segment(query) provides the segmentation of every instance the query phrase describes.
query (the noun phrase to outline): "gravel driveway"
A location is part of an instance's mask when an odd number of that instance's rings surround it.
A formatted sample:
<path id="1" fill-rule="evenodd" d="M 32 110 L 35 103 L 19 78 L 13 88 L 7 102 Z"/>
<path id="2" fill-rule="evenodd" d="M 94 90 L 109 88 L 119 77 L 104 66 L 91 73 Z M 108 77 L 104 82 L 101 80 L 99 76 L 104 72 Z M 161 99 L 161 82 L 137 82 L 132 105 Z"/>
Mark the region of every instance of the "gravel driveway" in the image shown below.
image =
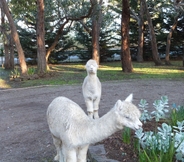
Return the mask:
<path id="1" fill-rule="evenodd" d="M 82 85 L 75 85 L 71 86 L 47 86 L 26 88 L 14 89 L 0 90 L 0 162 L 44 162 L 51 161 L 55 155 L 55 149 L 53 145 L 51 135 L 48 128 L 46 120 L 46 111 L 49 104 L 55 97 L 59 96 L 63 96 L 67 97 L 71 99 L 77 103 L 86 111 L 84 102 L 82 94 Z M 146 99 L 150 106 L 150 111 L 152 108 L 152 104 L 154 100 L 159 99 L 162 95 L 167 95 L 169 99 L 169 104 L 175 103 L 178 105 L 184 104 L 184 80 L 174 80 L 176 81 L 168 80 L 123 80 L 125 81 L 111 82 L 102 82 L 102 96 L 100 106 L 99 115 L 101 116 L 111 109 L 115 103 L 119 99 L 125 99 L 130 93 L 134 93 L 134 99 L 133 103 L 137 105 L 141 99 Z"/>

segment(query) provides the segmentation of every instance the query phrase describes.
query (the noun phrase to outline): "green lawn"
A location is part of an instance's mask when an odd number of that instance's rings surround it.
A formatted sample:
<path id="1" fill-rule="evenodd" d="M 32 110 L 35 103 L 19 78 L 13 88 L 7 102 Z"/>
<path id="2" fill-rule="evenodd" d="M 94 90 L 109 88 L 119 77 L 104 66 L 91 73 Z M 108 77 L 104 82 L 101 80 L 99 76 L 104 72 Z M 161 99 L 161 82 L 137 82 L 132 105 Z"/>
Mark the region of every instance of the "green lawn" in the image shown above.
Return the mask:
<path id="1" fill-rule="evenodd" d="M 121 62 L 113 62 L 103 63 L 101 64 L 99 69 L 98 70 L 98 76 L 101 81 L 101 82 L 108 81 L 116 80 L 133 79 L 180 79 L 184 78 L 184 67 L 182 67 L 182 61 L 172 61 L 172 66 L 155 66 L 153 62 L 149 62 L 139 63 L 133 62 L 133 65 L 134 69 L 133 73 L 123 73 L 121 67 Z M 45 78 L 39 78 L 41 79 L 23 81 L 21 82 L 9 81 L 9 78 L 11 71 L 7 71 L 2 68 L 0 68 L 0 88 L 22 87 L 34 86 L 43 85 L 53 85 L 74 84 L 80 84 L 84 81 L 83 80 L 86 75 L 86 71 L 84 67 L 85 63 L 67 63 L 69 64 L 51 65 L 50 66 L 50 72 L 47 73 L 50 74 L 55 74 L 53 75 L 49 75 Z M 34 67 L 30 67 L 32 68 L 36 68 L 36 66 Z"/>

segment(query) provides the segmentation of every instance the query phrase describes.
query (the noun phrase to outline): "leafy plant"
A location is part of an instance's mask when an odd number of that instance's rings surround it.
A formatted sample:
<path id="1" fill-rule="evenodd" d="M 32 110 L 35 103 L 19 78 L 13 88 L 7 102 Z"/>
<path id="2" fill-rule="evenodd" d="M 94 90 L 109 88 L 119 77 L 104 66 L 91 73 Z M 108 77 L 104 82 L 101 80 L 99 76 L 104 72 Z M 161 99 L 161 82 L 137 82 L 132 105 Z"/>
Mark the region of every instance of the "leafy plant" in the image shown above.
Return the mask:
<path id="1" fill-rule="evenodd" d="M 15 67 L 13 71 L 11 71 L 10 77 L 12 78 L 16 78 L 20 77 L 20 73 L 17 67 Z"/>
<path id="2" fill-rule="evenodd" d="M 175 147 L 177 148 L 176 151 L 176 159 L 179 160 L 184 161 L 184 120 L 180 122 L 178 120 L 177 125 L 178 126 L 173 126 L 175 134 Z"/>
<path id="3" fill-rule="evenodd" d="M 141 111 L 142 109 L 142 112 L 140 120 L 144 122 L 145 124 L 147 120 L 151 120 L 152 116 L 151 118 L 151 115 L 149 115 L 148 110 L 145 108 L 148 108 L 148 104 L 146 100 L 145 99 L 141 99 L 139 105 L 138 105 L 140 109 Z"/>
<path id="4" fill-rule="evenodd" d="M 183 106 L 178 106 L 177 108 L 174 104 L 170 117 L 169 115 L 170 120 L 173 125 L 169 125 L 166 123 L 162 123 L 161 127 L 158 127 L 157 130 L 159 132 L 153 132 L 151 131 L 147 132 L 143 132 L 142 128 L 136 131 L 135 134 L 136 137 L 139 141 L 138 149 L 139 157 L 140 162 L 148 162 L 146 161 L 153 162 L 163 162 L 167 161 L 168 162 L 172 162 L 174 158 L 180 161 L 184 161 L 184 110 Z M 141 99 L 139 106 L 140 108 L 143 112 L 141 118 L 141 119 L 144 123 L 148 120 L 155 118 L 156 123 L 157 122 L 161 119 L 165 119 L 166 117 L 165 113 L 167 113 L 169 108 L 168 104 L 168 100 L 167 96 L 163 96 L 162 95 L 161 100 L 158 100 L 154 101 L 153 105 L 155 109 L 155 111 L 151 112 L 150 116 L 149 112 L 145 109 L 148 108 L 148 104 L 145 100 Z"/>
<path id="5" fill-rule="evenodd" d="M 164 119 L 165 117 L 165 113 L 169 111 L 168 110 L 167 108 L 169 107 L 168 104 L 168 97 L 166 96 L 161 96 L 161 100 L 155 100 L 153 104 L 153 105 L 156 110 L 151 113 L 152 114 L 155 116 L 155 119 L 157 123 L 161 118 Z"/>
<path id="6" fill-rule="evenodd" d="M 173 104 L 170 115 L 169 119 L 169 123 L 173 126 L 177 125 L 178 120 L 179 121 L 183 121 L 184 119 L 184 106 L 177 106 L 174 104 Z"/>
<path id="7" fill-rule="evenodd" d="M 28 75 L 32 75 L 35 74 L 35 70 L 36 71 L 34 67 L 30 67 L 29 69 L 28 67 Z"/>
<path id="8" fill-rule="evenodd" d="M 155 111 L 152 111 L 149 115 L 148 109 L 147 111 L 148 105 L 148 104 L 146 100 L 145 99 L 141 99 L 139 104 L 138 105 L 140 109 L 141 111 L 142 109 L 142 112 L 140 120 L 144 122 L 145 124 L 147 120 L 149 121 L 153 119 L 154 117 L 156 122 L 157 122 L 161 119 L 165 119 L 166 116 L 165 113 L 168 112 L 168 97 L 166 96 L 161 96 L 161 99 L 159 100 L 155 100 L 153 104 L 153 105 L 155 109 Z"/>
<path id="9" fill-rule="evenodd" d="M 172 127 L 168 125 L 165 123 L 163 123 L 161 127 L 158 127 L 158 132 L 156 133 L 150 131 L 148 132 L 143 132 L 143 129 L 141 129 L 135 132 L 136 138 L 138 138 L 140 143 L 140 147 L 143 149 L 139 149 L 139 154 L 141 162 L 147 161 L 154 162 L 152 161 L 159 162 L 163 162 L 167 161 L 168 162 L 172 162 L 178 146 L 176 143 L 176 141 L 181 140 L 181 139 L 176 140 L 175 137 L 174 139 L 175 135 L 173 132 Z M 182 151 L 177 151 L 180 152 Z"/>
<path id="10" fill-rule="evenodd" d="M 131 132 L 130 128 L 126 127 L 123 129 L 122 138 L 124 143 L 129 144 L 130 144 L 131 138 Z"/>

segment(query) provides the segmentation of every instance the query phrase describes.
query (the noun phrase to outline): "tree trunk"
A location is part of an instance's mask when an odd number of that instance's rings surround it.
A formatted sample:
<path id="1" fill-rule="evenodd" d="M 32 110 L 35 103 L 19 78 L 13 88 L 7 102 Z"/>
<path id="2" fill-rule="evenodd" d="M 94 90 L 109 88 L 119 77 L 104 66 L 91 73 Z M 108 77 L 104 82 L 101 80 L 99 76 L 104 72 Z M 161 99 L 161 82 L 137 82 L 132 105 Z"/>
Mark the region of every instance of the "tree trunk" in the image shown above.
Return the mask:
<path id="1" fill-rule="evenodd" d="M 183 68 L 184 66 L 184 44 L 183 46 L 183 58 L 182 56 Z"/>
<path id="2" fill-rule="evenodd" d="M 7 31 L 7 30 L 4 17 L 5 15 L 1 9 L 1 23 L 2 27 L 1 28 L 1 32 L 3 35 L 3 41 L 4 47 L 5 57 L 4 68 L 7 69 L 14 69 L 14 50 L 13 41 L 10 34 L 9 35 L 10 31 Z"/>
<path id="3" fill-rule="evenodd" d="M 63 32 L 63 30 L 65 26 L 69 21 L 70 20 L 66 20 L 60 27 L 59 30 L 58 30 L 53 43 L 52 44 L 47 50 L 46 55 L 46 61 L 48 65 L 48 59 L 50 55 L 50 54 L 55 48 L 55 47 L 57 44 L 59 40 L 59 39 L 61 36 Z M 47 69 L 49 68 L 48 66 Z"/>
<path id="4" fill-rule="evenodd" d="M 137 32 L 139 32 L 138 41 L 138 50 L 137 61 L 139 62 L 143 62 L 143 52 L 144 38 L 144 17 L 143 19 L 144 15 L 144 11 L 142 3 L 142 0 L 140 3 L 140 14 L 138 24 L 139 31 Z"/>
<path id="5" fill-rule="evenodd" d="M 87 14 L 79 17 L 72 17 L 74 18 L 70 17 L 65 17 L 66 20 L 65 21 L 60 27 L 59 30 L 58 30 L 53 43 L 52 44 L 47 50 L 46 55 L 46 63 L 48 64 L 48 59 L 50 55 L 50 54 L 55 48 L 55 47 L 57 44 L 59 40 L 59 39 L 61 36 L 63 32 L 63 30 L 66 24 L 70 21 L 79 21 L 85 18 L 88 18 L 91 14 L 93 9 L 93 5 L 91 1 L 93 0 L 90 0 L 91 4 L 91 6 Z M 49 69 L 48 65 L 47 67 L 47 69 Z"/>
<path id="6" fill-rule="evenodd" d="M 1 21 L 2 25 L 1 32 L 3 34 L 3 38 L 4 52 L 4 56 L 5 60 L 4 61 L 4 65 L 3 65 L 5 69 L 9 69 L 9 54 L 8 39 L 8 35 L 7 37 L 8 33 L 7 35 L 6 30 L 5 25 L 6 27 L 5 22 L 5 17 L 4 19 L 5 16 L 2 10 L 1 11 Z"/>
<path id="7" fill-rule="evenodd" d="M 127 0 L 123 0 L 122 3 L 122 12 L 121 29 L 121 33 L 122 41 L 121 48 L 122 68 L 123 72 L 132 72 L 133 70 L 133 68 L 131 60 L 130 50 L 129 35 L 129 30 L 130 14 L 130 10 L 129 1 Z"/>
<path id="8" fill-rule="evenodd" d="M 45 40 L 45 35 L 44 18 L 44 0 L 37 0 L 37 29 L 37 58 L 38 74 L 43 74 L 45 73 L 47 69 L 46 61 L 46 57 Z"/>
<path id="9" fill-rule="evenodd" d="M 20 43 L 19 36 L 17 32 L 17 30 L 12 17 L 8 8 L 8 6 L 5 0 L 1 0 L 0 2 L 0 6 L 3 11 L 6 15 L 8 19 L 10 25 L 11 33 L 13 39 L 17 50 L 18 52 L 19 59 L 21 70 L 21 74 L 23 75 L 27 75 L 27 65 L 26 65 L 24 53 L 22 47 Z"/>
<path id="10" fill-rule="evenodd" d="M 100 55 L 99 40 L 98 28 L 98 24 L 97 20 L 92 20 L 92 57 L 95 61 L 96 59 L 97 64 L 101 63 L 100 62 Z"/>
<path id="11" fill-rule="evenodd" d="M 9 46 L 7 42 L 5 40 L 4 42 L 4 51 L 5 55 L 4 68 L 6 69 L 10 69 L 9 56 Z"/>
<path id="12" fill-rule="evenodd" d="M 174 18 L 174 23 L 171 28 L 167 37 L 166 51 L 165 64 L 167 65 L 171 65 L 169 58 L 170 48 L 171 42 L 172 34 L 176 27 L 177 26 L 179 14 Z"/>
<path id="13" fill-rule="evenodd" d="M 142 0 L 143 4 L 145 10 L 148 23 L 150 34 L 150 39 L 152 50 L 153 62 L 154 60 L 155 65 L 160 65 L 162 64 L 158 54 L 158 52 L 156 38 L 153 25 L 152 22 L 150 14 L 145 0 Z"/>
<path id="14" fill-rule="evenodd" d="M 4 65 L 5 69 L 12 69 L 13 71 L 14 67 L 14 50 L 13 41 L 11 37 L 12 36 L 7 34 L 3 37 L 6 39 L 4 42 L 5 59 L 5 61 Z"/>
<path id="15" fill-rule="evenodd" d="M 98 65 L 100 62 L 100 54 L 99 39 L 100 30 L 101 26 L 102 18 L 102 10 L 101 8 L 102 4 L 102 0 L 98 3 L 98 1 L 96 0 L 92 0 L 93 5 L 94 5 L 93 9 L 92 22 L 92 58 L 97 61 Z"/>
<path id="16" fill-rule="evenodd" d="M 14 57 L 15 59 L 14 54 L 14 42 L 12 37 L 11 36 L 10 34 L 9 45 L 10 43 L 10 50 L 9 48 L 10 52 L 10 69 L 14 69 Z"/>

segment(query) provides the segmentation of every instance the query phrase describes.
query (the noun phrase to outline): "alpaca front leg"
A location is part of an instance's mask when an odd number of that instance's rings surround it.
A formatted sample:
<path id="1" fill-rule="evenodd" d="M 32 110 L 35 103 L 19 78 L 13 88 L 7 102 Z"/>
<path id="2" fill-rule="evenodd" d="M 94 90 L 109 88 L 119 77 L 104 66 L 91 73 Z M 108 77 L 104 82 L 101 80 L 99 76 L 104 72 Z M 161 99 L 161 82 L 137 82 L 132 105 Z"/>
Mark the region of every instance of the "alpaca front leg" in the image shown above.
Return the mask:
<path id="1" fill-rule="evenodd" d="M 100 98 L 96 98 L 96 100 L 94 100 L 94 105 L 93 109 L 94 119 L 100 118 L 99 117 L 98 110 L 99 108 Z"/>
<path id="2" fill-rule="evenodd" d="M 88 115 L 92 120 L 93 118 L 93 103 L 91 99 L 87 99 L 86 101 L 85 99 L 87 110 Z"/>
<path id="3" fill-rule="evenodd" d="M 64 162 L 77 162 L 77 150 L 76 149 L 68 148 L 63 148 L 64 152 L 65 160 Z"/>
<path id="4" fill-rule="evenodd" d="M 77 162 L 86 162 L 87 160 L 87 153 L 89 145 L 85 145 L 87 146 L 80 147 L 78 150 Z"/>
<path id="5" fill-rule="evenodd" d="M 93 112 L 94 116 L 94 119 L 98 119 L 99 117 L 98 110 L 94 110 L 94 114 Z"/>
<path id="6" fill-rule="evenodd" d="M 61 151 L 62 145 L 62 144 L 61 140 L 55 137 L 56 136 L 51 136 L 53 137 L 53 142 L 56 148 L 57 154 L 54 158 L 55 161 L 64 162 L 63 160 L 62 149 Z"/>

